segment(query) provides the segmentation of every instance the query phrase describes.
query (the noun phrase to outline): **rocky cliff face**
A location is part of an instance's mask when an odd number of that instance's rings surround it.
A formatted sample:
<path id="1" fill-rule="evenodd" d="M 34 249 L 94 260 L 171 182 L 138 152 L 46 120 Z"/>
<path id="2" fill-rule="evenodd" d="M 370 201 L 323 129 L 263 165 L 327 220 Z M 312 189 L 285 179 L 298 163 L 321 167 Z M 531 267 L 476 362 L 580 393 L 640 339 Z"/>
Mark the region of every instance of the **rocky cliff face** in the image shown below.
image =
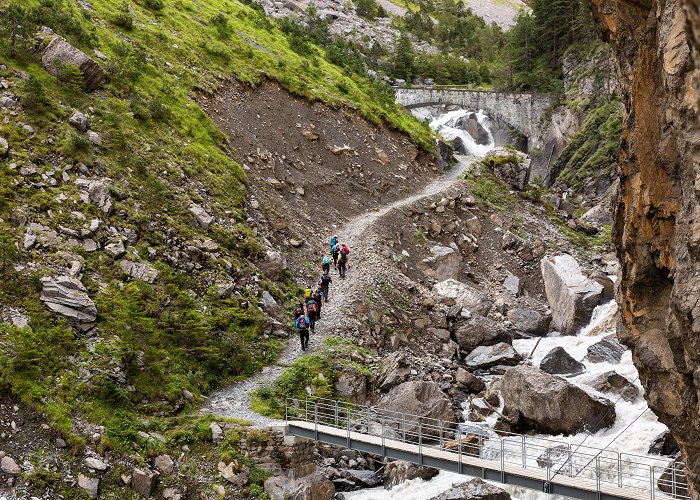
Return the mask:
<path id="1" fill-rule="evenodd" d="M 700 49 L 700 2 L 693 0 L 592 0 L 594 15 L 605 34 L 613 44 L 626 114 L 620 154 L 621 181 L 616 203 L 615 240 L 622 267 L 622 277 L 618 294 L 622 317 L 621 340 L 632 348 L 649 404 L 662 421 L 668 425 L 680 444 L 689 475 L 693 498 L 700 498 L 700 407 L 698 403 L 700 392 L 700 281 L 697 277 L 700 270 L 700 164 L 697 77 L 696 66 Z"/>

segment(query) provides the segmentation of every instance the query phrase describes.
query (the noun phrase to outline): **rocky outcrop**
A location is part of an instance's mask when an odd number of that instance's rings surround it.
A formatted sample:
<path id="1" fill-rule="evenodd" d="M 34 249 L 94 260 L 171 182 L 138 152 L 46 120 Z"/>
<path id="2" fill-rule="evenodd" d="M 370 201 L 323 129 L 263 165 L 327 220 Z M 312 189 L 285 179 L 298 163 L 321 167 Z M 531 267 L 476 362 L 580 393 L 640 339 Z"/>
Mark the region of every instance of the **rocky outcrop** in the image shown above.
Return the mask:
<path id="1" fill-rule="evenodd" d="M 459 325 L 454 332 L 454 336 L 460 348 L 464 353 L 468 354 L 478 347 L 491 346 L 500 343 L 512 344 L 512 335 L 504 330 L 497 324 L 485 318 L 477 316 Z"/>
<path id="2" fill-rule="evenodd" d="M 430 480 L 438 474 L 439 470 L 431 467 L 421 466 L 405 461 L 397 460 L 386 465 L 384 469 L 383 480 L 384 488 L 390 490 L 395 486 L 409 480 L 419 478 L 425 481 Z"/>
<path id="3" fill-rule="evenodd" d="M 531 160 L 527 155 L 511 149 L 497 149 L 490 152 L 481 162 L 491 168 L 494 174 L 506 183 L 512 189 L 522 191 L 528 185 L 531 172 Z"/>
<path id="4" fill-rule="evenodd" d="M 299 479 L 294 479 L 281 476 L 273 476 L 267 479 L 264 484 L 265 491 L 271 500 L 285 500 L 289 499 L 300 500 L 332 500 L 336 492 L 335 487 L 331 481 L 318 472 L 316 472 Z"/>
<path id="5" fill-rule="evenodd" d="M 386 415 L 389 419 L 397 413 L 420 417 L 405 422 L 405 427 L 398 422 L 387 421 L 387 426 L 401 425 L 401 432 L 405 430 L 407 439 L 418 439 L 419 428 L 423 425 L 422 432 L 428 435 L 438 435 L 439 431 L 438 426 L 441 421 L 444 429 L 449 429 L 456 421 L 449 398 L 445 394 L 436 382 L 410 381 L 402 384 L 394 388 L 382 398 L 376 407 L 380 415 Z"/>
<path id="6" fill-rule="evenodd" d="M 62 36 L 55 36 L 49 43 L 42 56 L 42 64 L 48 72 L 59 78 L 61 77 L 64 71 L 65 67 L 69 65 L 78 67 L 82 73 L 84 82 L 83 84 L 84 88 L 87 92 L 91 92 L 97 89 L 105 80 L 105 74 L 102 68 L 92 59 L 83 52 L 70 44 Z"/>
<path id="7" fill-rule="evenodd" d="M 620 397 L 626 401 L 631 402 L 637 399 L 640 393 L 639 388 L 625 378 L 614 371 L 610 371 L 597 376 L 591 383 L 591 387 L 601 392 L 615 395 L 616 397 Z"/>
<path id="8" fill-rule="evenodd" d="M 506 415 L 511 410 L 519 410 L 527 426 L 546 433 L 569 435 L 583 430 L 593 432 L 613 425 L 616 416 L 614 404 L 609 400 L 592 396 L 576 386 L 559 377 L 553 376 L 532 366 L 522 365 L 506 371 L 501 383 L 501 392 L 504 399 Z"/>
<path id="9" fill-rule="evenodd" d="M 457 279 L 459 275 L 460 265 L 462 260 L 459 251 L 454 248 L 440 245 L 436 245 L 430 248 L 430 256 L 426 257 L 422 262 L 425 273 L 437 281 L 443 281 L 449 279 Z"/>
<path id="10" fill-rule="evenodd" d="M 436 296 L 442 300 L 448 299 L 453 301 L 471 314 L 486 316 L 490 310 L 493 304 L 493 300 L 482 292 L 464 283 L 452 279 L 448 279 L 438 283 L 434 286 L 433 291 Z"/>
<path id="11" fill-rule="evenodd" d="M 575 375 L 582 374 L 585 370 L 585 365 L 577 361 L 572 357 L 568 353 L 563 347 L 556 347 L 547 354 L 540 363 L 540 369 L 550 374 Z"/>
<path id="12" fill-rule="evenodd" d="M 82 329 L 87 330 L 93 326 L 97 318 L 97 310 L 95 305 L 88 295 L 86 290 L 82 283 L 77 279 L 66 276 L 61 276 L 57 278 L 45 277 L 41 279 L 43 288 L 40 298 L 50 310 L 62 315 L 76 323 Z"/>
<path id="13" fill-rule="evenodd" d="M 541 262 L 541 268 L 544 281 L 546 295 L 552 311 L 554 327 L 562 333 L 568 335 L 574 335 L 585 325 L 589 322 L 594 308 L 601 302 L 603 287 L 598 283 L 584 276 L 579 265 L 574 258 L 565 254 L 553 257 L 545 257 Z"/>
<path id="14" fill-rule="evenodd" d="M 698 307 L 700 260 L 700 169 L 700 132 L 698 83 L 700 79 L 700 13 L 697 0 L 650 0 L 643 2 L 628 0 L 591 0 L 594 14 L 602 33 L 613 45 L 619 82 L 626 115 L 619 159 L 620 183 L 614 207 L 614 239 L 621 267 L 621 277 L 617 296 L 622 318 L 619 339 L 631 348 L 648 403 L 659 419 L 671 429 L 680 446 L 687 470 L 692 497 L 700 495 L 700 406 L 700 352 L 697 348 L 700 326 L 700 311 Z"/>
<path id="15" fill-rule="evenodd" d="M 510 344 L 502 342 L 491 346 L 480 346 L 473 350 L 464 360 L 466 366 L 471 369 L 485 369 L 500 365 L 509 366 L 513 366 L 522 361 L 522 357 L 517 352 Z"/>

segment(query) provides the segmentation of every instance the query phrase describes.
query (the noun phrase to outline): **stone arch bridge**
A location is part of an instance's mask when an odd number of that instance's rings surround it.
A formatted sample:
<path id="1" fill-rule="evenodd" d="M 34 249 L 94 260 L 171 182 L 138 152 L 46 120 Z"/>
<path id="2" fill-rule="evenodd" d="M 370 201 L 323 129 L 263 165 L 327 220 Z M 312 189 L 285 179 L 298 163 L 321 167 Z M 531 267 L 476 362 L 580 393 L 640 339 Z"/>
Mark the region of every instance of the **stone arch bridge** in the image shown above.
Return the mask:
<path id="1" fill-rule="evenodd" d="M 455 105 L 472 110 L 482 110 L 492 118 L 505 122 L 528 138 L 529 149 L 540 145 L 544 120 L 552 102 L 551 96 L 545 94 L 481 91 L 435 87 L 417 87 L 413 88 L 400 88 L 396 90 L 396 102 L 409 109 L 440 105 Z"/>

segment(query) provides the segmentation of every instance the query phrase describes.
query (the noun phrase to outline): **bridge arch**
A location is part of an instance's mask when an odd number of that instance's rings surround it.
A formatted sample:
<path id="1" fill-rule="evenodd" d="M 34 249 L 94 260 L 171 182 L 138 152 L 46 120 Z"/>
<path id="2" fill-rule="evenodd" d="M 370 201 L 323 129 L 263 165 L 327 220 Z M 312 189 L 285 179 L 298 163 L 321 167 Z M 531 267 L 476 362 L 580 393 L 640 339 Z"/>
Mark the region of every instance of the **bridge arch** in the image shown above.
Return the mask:
<path id="1" fill-rule="evenodd" d="M 409 109 L 439 105 L 455 105 L 467 109 L 482 110 L 494 119 L 501 120 L 514 128 L 528 138 L 529 150 L 540 145 L 542 124 L 551 105 L 551 97 L 546 94 L 480 91 L 444 88 L 421 87 L 419 88 L 400 88 L 396 90 L 396 102 Z"/>

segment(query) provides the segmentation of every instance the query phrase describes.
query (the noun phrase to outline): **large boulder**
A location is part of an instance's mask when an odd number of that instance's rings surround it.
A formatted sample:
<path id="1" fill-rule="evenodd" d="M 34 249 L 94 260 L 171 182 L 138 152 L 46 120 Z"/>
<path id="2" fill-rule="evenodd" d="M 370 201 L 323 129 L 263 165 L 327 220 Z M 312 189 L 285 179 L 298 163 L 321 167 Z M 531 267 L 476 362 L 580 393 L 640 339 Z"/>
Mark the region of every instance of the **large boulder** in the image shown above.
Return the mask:
<path id="1" fill-rule="evenodd" d="M 615 364 L 620 362 L 622 356 L 626 349 L 617 339 L 614 335 L 609 335 L 598 342 L 588 347 L 587 352 L 586 359 L 591 362 L 598 363 L 606 362 Z"/>
<path id="2" fill-rule="evenodd" d="M 548 434 L 572 434 L 582 431 L 595 432 L 600 429 L 609 427 L 614 423 L 616 416 L 614 404 L 609 400 L 589 395 L 585 391 L 563 379 L 549 374 L 532 366 L 523 365 L 507 370 L 500 384 L 507 414 L 512 409 L 520 412 L 526 426 Z"/>
<path id="3" fill-rule="evenodd" d="M 452 428 L 456 421 L 450 400 L 435 382 L 421 381 L 408 381 L 394 388 L 380 400 L 376 408 L 380 415 L 384 415 L 390 419 L 398 413 L 414 417 L 405 421 L 405 427 L 399 422 L 387 420 L 386 425 L 390 427 L 400 426 L 401 432 L 405 430 L 407 439 L 417 440 L 421 424 L 430 428 L 422 427 L 423 435 L 439 435 L 439 420 L 443 423 L 443 428 Z"/>
<path id="4" fill-rule="evenodd" d="M 640 395 L 640 391 L 638 387 L 632 383 L 626 378 L 613 371 L 608 371 L 595 378 L 589 385 L 600 392 L 613 394 L 614 395 L 620 397 L 626 401 L 631 402 L 637 399 Z"/>
<path id="5" fill-rule="evenodd" d="M 41 279 L 43 288 L 41 293 L 40 300 L 45 303 L 50 310 L 62 315 L 78 324 L 79 328 L 87 330 L 93 326 L 97 318 L 97 310 L 94 302 L 90 299 L 84 286 L 79 280 L 68 276 L 61 276 L 57 278 L 45 277 Z"/>
<path id="6" fill-rule="evenodd" d="M 543 336 L 547 334 L 552 319 L 551 315 L 545 315 L 536 310 L 521 306 L 516 306 L 509 309 L 507 313 L 507 317 L 512 324 L 514 329 L 521 332 L 533 335 Z"/>
<path id="7" fill-rule="evenodd" d="M 686 468 L 679 453 L 669 464 L 659 478 L 657 482 L 658 488 L 663 492 L 676 495 L 675 498 L 690 498 L 686 476 Z"/>
<path id="8" fill-rule="evenodd" d="M 557 330 L 566 335 L 574 335 L 590 321 L 592 313 L 596 306 L 600 304 L 603 293 L 603 288 L 599 283 L 584 276 L 578 264 L 574 258 L 568 255 L 561 255 L 553 257 L 544 257 L 541 262 L 541 269 L 544 282 L 546 295 L 552 311 L 554 325 Z"/>
<path id="9" fill-rule="evenodd" d="M 283 476 L 273 476 L 267 479 L 264 484 L 264 489 L 271 500 L 333 500 L 336 493 L 335 487 L 330 480 L 318 472 L 313 473 L 298 479 L 294 479 Z"/>
<path id="10" fill-rule="evenodd" d="M 97 181 L 92 181 L 88 187 L 88 193 L 90 201 L 96 205 L 103 213 L 108 215 L 112 212 L 114 208 L 110 192 L 109 187 L 105 182 Z"/>
<path id="11" fill-rule="evenodd" d="M 486 389 L 486 384 L 480 379 L 474 375 L 470 372 L 461 367 L 458 367 L 456 373 L 455 377 L 456 381 L 460 388 L 465 390 L 470 393 L 478 393 Z"/>
<path id="12" fill-rule="evenodd" d="M 522 357 L 510 344 L 502 342 L 491 346 L 480 346 L 476 348 L 465 358 L 464 362 L 467 367 L 473 369 L 487 369 L 496 366 L 512 366 L 516 365 L 522 361 Z"/>
<path id="13" fill-rule="evenodd" d="M 388 392 L 393 388 L 404 382 L 408 381 L 411 370 L 410 366 L 406 359 L 404 354 L 400 352 L 396 352 L 382 359 L 379 369 L 379 374 L 377 380 L 377 385 L 382 392 Z"/>
<path id="14" fill-rule="evenodd" d="M 289 268 L 287 261 L 282 253 L 272 250 L 267 250 L 264 259 L 258 262 L 258 266 L 269 279 L 274 280 L 280 280 L 285 276 Z"/>
<path id="15" fill-rule="evenodd" d="M 476 316 L 459 325 L 454 332 L 455 339 L 463 352 L 469 353 L 480 346 L 491 346 L 500 343 L 512 344 L 512 335 L 504 330 L 497 324 L 485 318 Z"/>
<path id="16" fill-rule="evenodd" d="M 430 500 L 510 500 L 511 496 L 504 490 L 488 483 L 479 478 L 475 478 L 467 482 L 455 485 L 450 489 L 437 496 L 431 498 Z"/>
<path id="17" fill-rule="evenodd" d="M 543 359 L 540 363 L 540 369 L 550 374 L 573 375 L 577 375 L 583 373 L 585 370 L 585 365 L 577 361 L 572 357 L 568 353 L 565 349 L 559 346 L 551 350 Z"/>
<path id="18" fill-rule="evenodd" d="M 62 36 L 55 36 L 49 43 L 42 56 L 42 63 L 45 69 L 51 74 L 59 78 L 63 76 L 66 66 L 74 66 L 80 69 L 83 76 L 83 87 L 87 92 L 91 92 L 97 89 L 105 80 L 105 73 L 98 63 L 89 57 L 83 52 L 70 44 Z"/>
<path id="19" fill-rule="evenodd" d="M 153 283 L 159 274 L 159 271 L 147 263 L 141 263 L 132 261 L 125 259 L 120 259 L 119 265 L 123 273 L 134 279 L 141 279 L 148 283 Z"/>
<path id="20" fill-rule="evenodd" d="M 367 396 L 367 380 L 366 376 L 353 366 L 349 366 L 341 371 L 337 377 L 335 383 L 335 387 L 337 396 L 353 403 L 361 405 L 365 403 Z"/>
<path id="21" fill-rule="evenodd" d="M 649 447 L 648 454 L 670 456 L 674 456 L 680 452 L 679 447 L 671 432 L 667 430 L 656 437 Z"/>
<path id="22" fill-rule="evenodd" d="M 466 284 L 453 279 L 449 279 L 438 283 L 434 286 L 433 291 L 435 296 L 440 299 L 453 301 L 471 314 L 485 316 L 489 313 L 494 301 L 484 293 Z"/>
<path id="23" fill-rule="evenodd" d="M 478 145 L 488 145 L 490 142 L 490 135 L 483 125 L 479 122 L 476 113 L 472 112 L 462 118 L 457 122 L 457 126 L 460 127 L 468 133 Z"/>
<path id="24" fill-rule="evenodd" d="M 529 157 L 523 153 L 509 149 L 498 148 L 492 151 L 481 161 L 492 170 L 494 174 L 507 184 L 512 189 L 522 191 L 529 183 L 531 171 L 531 161 Z"/>
<path id="25" fill-rule="evenodd" d="M 430 467 L 422 466 L 401 460 L 397 460 L 386 465 L 384 469 L 383 480 L 384 488 L 390 490 L 397 485 L 413 479 L 419 478 L 425 481 L 430 480 L 438 474 L 440 470 Z"/>
<path id="26" fill-rule="evenodd" d="M 434 245 L 430 250 L 430 255 L 422 261 L 424 271 L 426 275 L 433 278 L 438 281 L 443 281 L 449 279 L 457 279 L 459 275 L 461 260 L 462 260 L 460 252 L 448 246 Z"/>

